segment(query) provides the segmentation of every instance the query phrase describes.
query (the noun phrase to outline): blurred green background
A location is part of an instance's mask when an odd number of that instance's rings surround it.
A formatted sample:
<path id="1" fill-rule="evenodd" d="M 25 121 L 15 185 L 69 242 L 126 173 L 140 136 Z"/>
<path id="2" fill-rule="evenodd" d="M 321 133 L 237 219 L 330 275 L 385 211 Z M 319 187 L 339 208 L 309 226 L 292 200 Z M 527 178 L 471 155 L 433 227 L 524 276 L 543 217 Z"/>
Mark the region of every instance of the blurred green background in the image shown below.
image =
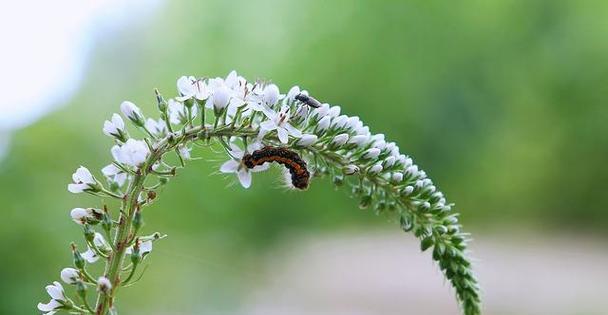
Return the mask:
<path id="1" fill-rule="evenodd" d="M 34 314 L 37 301 L 47 301 L 43 286 L 58 277 L 59 270 L 71 262 L 68 245 L 73 239 L 82 245 L 79 228 L 68 219 L 70 208 L 101 205 L 96 198 L 68 194 L 66 186 L 74 169 L 81 164 L 97 171 L 109 162 L 111 141 L 101 133 L 102 123 L 128 98 L 149 113 L 155 107 L 153 88 L 157 87 L 167 95 L 175 95 L 175 81 L 180 75 L 224 76 L 233 68 L 248 79 L 269 78 L 285 91 L 296 83 L 324 102 L 341 105 L 346 114 L 360 116 L 374 132 L 384 133 L 425 169 L 461 213 L 462 222 L 480 238 L 498 233 L 503 239 L 518 235 L 586 235 L 604 246 L 608 235 L 608 200 L 604 196 L 608 178 L 608 109 L 606 101 L 608 82 L 608 2 L 602 1 L 367 1 L 166 1 L 152 18 L 128 25 L 102 37 L 93 46 L 90 64 L 80 88 L 67 105 L 14 134 L 8 154 L 0 164 L 0 198 L 4 212 L 0 224 L 0 314 Z M 169 237 L 156 245 L 147 274 L 138 285 L 121 292 L 121 314 L 234 314 L 241 311 L 243 298 L 261 282 L 260 267 L 274 250 L 294 238 L 340 231 L 391 231 L 399 229 L 371 213 L 358 210 L 346 192 L 334 190 L 328 181 L 317 180 L 304 195 L 283 189 L 277 171 L 255 175 L 252 189 L 246 190 L 216 172 L 225 156 L 198 149 L 194 152 L 204 160 L 192 162 L 163 192 L 158 202 L 146 212 L 146 230 L 167 233 Z M 493 314 L 508 314 L 497 308 Z M 451 300 L 449 293 L 439 299 Z"/>

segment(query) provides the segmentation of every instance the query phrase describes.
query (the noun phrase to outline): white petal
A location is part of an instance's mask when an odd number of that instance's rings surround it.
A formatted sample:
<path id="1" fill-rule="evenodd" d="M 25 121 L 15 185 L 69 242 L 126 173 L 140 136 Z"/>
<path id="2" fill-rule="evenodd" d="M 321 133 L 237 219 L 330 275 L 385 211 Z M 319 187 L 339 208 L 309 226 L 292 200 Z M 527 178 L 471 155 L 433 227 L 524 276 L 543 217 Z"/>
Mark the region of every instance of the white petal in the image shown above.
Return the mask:
<path id="1" fill-rule="evenodd" d="M 54 310 L 59 307 L 62 306 L 59 302 L 55 300 L 51 300 L 50 302 L 46 304 L 40 303 L 37 306 L 38 310 L 39 310 L 43 312 L 47 312 L 44 314 L 50 315 L 55 313 Z"/>
<path id="2" fill-rule="evenodd" d="M 288 143 L 288 133 L 286 129 L 284 128 L 278 128 L 277 131 L 278 137 L 281 143 L 285 144 Z"/>
<path id="3" fill-rule="evenodd" d="M 300 138 L 302 135 L 301 131 L 298 129 L 294 127 L 290 124 L 289 123 L 285 123 L 285 128 L 289 133 L 290 134 L 295 137 Z"/>
<path id="4" fill-rule="evenodd" d="M 268 121 L 265 121 L 260 124 L 260 128 L 261 130 L 270 131 L 277 129 L 277 126 L 275 122 L 271 120 L 266 120 Z"/>
<path id="5" fill-rule="evenodd" d="M 81 253 L 81 256 L 89 263 L 95 263 L 99 258 L 99 257 L 92 249 L 88 248 L 88 250 L 83 253 Z"/>
<path id="6" fill-rule="evenodd" d="M 73 176 L 74 182 L 77 183 L 81 182 L 86 183 L 95 183 L 94 179 L 92 175 L 88 169 L 82 166 L 80 166 L 76 171 Z"/>
<path id="7" fill-rule="evenodd" d="M 244 188 L 248 188 L 251 186 L 252 176 L 251 178 L 251 173 L 246 169 L 242 169 L 238 171 L 238 177 L 241 184 Z"/>
<path id="8" fill-rule="evenodd" d="M 89 186 L 86 184 L 68 184 L 68 191 L 72 193 L 81 193 Z"/>
<path id="9" fill-rule="evenodd" d="M 239 162 L 238 162 L 235 160 L 232 159 L 223 163 L 219 170 L 224 173 L 232 173 L 237 172 L 239 166 Z"/>
<path id="10" fill-rule="evenodd" d="M 270 167 L 270 163 L 263 163 L 265 164 L 255 166 L 255 167 L 251 169 L 251 172 L 260 172 L 268 170 Z"/>
<path id="11" fill-rule="evenodd" d="M 142 242 L 140 245 L 140 252 L 142 255 L 146 253 L 148 253 L 152 251 L 152 241 L 150 240 L 148 241 Z"/>
<path id="12" fill-rule="evenodd" d="M 47 292 L 52 299 L 59 300 L 65 300 L 65 297 L 62 285 L 59 282 L 55 281 L 53 285 L 49 285 L 45 288 Z"/>

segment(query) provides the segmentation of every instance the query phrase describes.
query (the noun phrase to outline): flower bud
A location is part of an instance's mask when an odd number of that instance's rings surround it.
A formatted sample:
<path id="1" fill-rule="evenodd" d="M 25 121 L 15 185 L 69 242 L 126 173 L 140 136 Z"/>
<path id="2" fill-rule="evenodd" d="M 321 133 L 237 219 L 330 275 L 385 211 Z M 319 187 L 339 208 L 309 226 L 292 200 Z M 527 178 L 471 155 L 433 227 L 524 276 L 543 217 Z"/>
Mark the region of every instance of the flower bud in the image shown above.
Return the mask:
<path id="1" fill-rule="evenodd" d="M 79 271 L 73 268 L 65 268 L 61 271 L 60 275 L 61 279 L 67 284 L 74 284 L 78 281 L 80 280 L 80 275 Z"/>
<path id="2" fill-rule="evenodd" d="M 86 238 L 87 242 L 93 242 L 93 241 L 95 237 L 95 233 L 93 229 L 87 224 L 85 224 L 83 229 L 85 240 Z"/>
<path id="3" fill-rule="evenodd" d="M 359 202 L 359 207 L 360 209 L 364 209 L 368 208 L 372 201 L 372 197 L 371 194 L 365 194 L 361 199 L 360 204 Z"/>
<path id="4" fill-rule="evenodd" d="M 167 109 L 167 103 L 166 101 L 160 93 L 158 89 L 154 89 L 155 92 L 157 103 L 158 108 L 161 113 L 165 113 L 165 112 Z"/>
<path id="5" fill-rule="evenodd" d="M 404 196 L 408 196 L 413 193 L 414 189 L 414 187 L 409 185 L 407 186 L 401 190 L 401 195 Z"/>
<path id="6" fill-rule="evenodd" d="M 332 120 L 332 124 L 331 124 L 333 128 L 341 129 L 345 127 L 348 120 L 348 116 L 344 115 L 340 115 Z"/>
<path id="7" fill-rule="evenodd" d="M 97 281 L 97 287 L 98 291 L 103 293 L 107 295 L 108 294 L 109 294 L 112 288 L 112 285 L 109 279 L 103 276 L 101 277 L 99 277 Z"/>
<path id="8" fill-rule="evenodd" d="M 76 284 L 76 291 L 79 297 L 80 297 L 83 299 L 87 298 L 86 297 L 86 287 L 83 281 L 78 281 Z"/>
<path id="9" fill-rule="evenodd" d="M 400 224 L 402 229 L 406 232 L 407 232 L 411 231 L 414 226 L 412 219 L 408 216 L 402 215 L 400 218 Z"/>
<path id="10" fill-rule="evenodd" d="M 384 168 L 388 168 L 392 167 L 395 163 L 396 159 L 394 156 L 389 156 L 384 160 L 383 164 Z"/>
<path id="11" fill-rule="evenodd" d="M 133 220 L 133 226 L 136 231 L 143 225 L 143 218 L 140 210 L 139 209 L 135 212 Z"/>
<path id="12" fill-rule="evenodd" d="M 143 126 L 145 122 L 143 114 L 142 114 L 140 109 L 133 103 L 128 101 L 124 101 L 120 106 L 121 112 L 129 119 L 135 124 L 138 126 Z"/>
<path id="13" fill-rule="evenodd" d="M 230 97 L 228 89 L 224 86 L 221 86 L 215 90 L 213 96 L 213 105 L 214 111 L 216 115 L 222 112 L 224 108 L 228 105 L 230 98 Z"/>
<path id="14" fill-rule="evenodd" d="M 393 182 L 398 183 L 400 183 L 403 179 L 403 173 L 399 172 L 394 172 L 396 173 L 393 173 L 391 178 Z"/>
<path id="15" fill-rule="evenodd" d="M 338 147 L 343 145 L 348 141 L 349 135 L 345 133 L 343 133 L 334 137 L 331 142 L 331 145 Z"/>
<path id="16" fill-rule="evenodd" d="M 337 175 L 333 177 L 333 181 L 334 185 L 338 186 L 342 186 L 344 182 L 344 176 L 342 175 Z"/>
<path id="17" fill-rule="evenodd" d="M 355 165 L 351 164 L 344 166 L 342 170 L 344 174 L 348 176 L 348 175 L 352 175 L 359 172 L 359 167 Z"/>
<path id="18" fill-rule="evenodd" d="M 304 147 L 313 145 L 317 140 L 319 138 L 315 135 L 309 134 L 304 134 L 297 142 L 298 145 Z"/>
<path id="19" fill-rule="evenodd" d="M 104 231 L 108 232 L 111 230 L 113 222 L 112 223 L 112 219 L 108 212 L 104 212 L 102 216 L 101 225 L 104 230 Z"/>
<path id="20" fill-rule="evenodd" d="M 331 107 L 330 107 L 327 114 L 332 117 L 332 118 L 337 117 L 340 115 L 341 107 L 339 106 L 333 106 Z"/>
<path id="21" fill-rule="evenodd" d="M 269 84 L 264 88 L 263 93 L 263 100 L 267 105 L 271 106 L 277 103 L 279 99 L 280 94 L 279 89 L 275 84 Z"/>
<path id="22" fill-rule="evenodd" d="M 322 132 L 326 130 L 330 125 L 331 121 L 331 117 L 329 116 L 323 116 L 325 117 L 321 118 L 317 124 L 317 132 Z"/>
<path id="23" fill-rule="evenodd" d="M 379 149 L 375 148 L 371 148 L 367 150 L 366 150 L 362 157 L 365 159 L 375 159 L 379 156 L 381 151 Z"/>
<path id="24" fill-rule="evenodd" d="M 85 264 L 85 260 L 77 249 L 75 245 L 75 244 L 72 243 L 73 260 L 74 266 L 75 266 L 80 269 L 84 268 Z"/>
<path id="25" fill-rule="evenodd" d="M 117 114 L 113 114 L 110 121 L 106 120 L 103 127 L 103 133 L 108 136 L 113 137 L 119 140 L 124 142 L 126 139 L 125 126 L 124 122 L 121 117 Z"/>
<path id="26" fill-rule="evenodd" d="M 382 171 L 383 169 L 382 165 L 380 164 L 374 164 L 368 171 L 368 173 L 372 174 L 376 174 Z"/>
<path id="27" fill-rule="evenodd" d="M 348 143 L 353 144 L 354 144 L 359 147 L 361 147 L 365 144 L 366 144 L 369 139 L 369 136 L 367 135 L 356 135 L 349 139 Z"/>

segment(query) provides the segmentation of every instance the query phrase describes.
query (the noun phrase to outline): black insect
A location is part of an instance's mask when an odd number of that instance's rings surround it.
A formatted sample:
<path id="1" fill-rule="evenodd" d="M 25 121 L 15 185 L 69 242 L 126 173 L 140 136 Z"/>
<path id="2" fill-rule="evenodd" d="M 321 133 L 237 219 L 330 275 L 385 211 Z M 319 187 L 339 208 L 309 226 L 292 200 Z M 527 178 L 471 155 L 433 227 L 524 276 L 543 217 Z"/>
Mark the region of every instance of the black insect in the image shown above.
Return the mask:
<path id="1" fill-rule="evenodd" d="M 299 93 L 301 94 L 296 95 L 295 98 L 297 100 L 311 107 L 315 108 L 319 108 L 321 105 L 321 103 L 313 97 L 303 94 Z"/>

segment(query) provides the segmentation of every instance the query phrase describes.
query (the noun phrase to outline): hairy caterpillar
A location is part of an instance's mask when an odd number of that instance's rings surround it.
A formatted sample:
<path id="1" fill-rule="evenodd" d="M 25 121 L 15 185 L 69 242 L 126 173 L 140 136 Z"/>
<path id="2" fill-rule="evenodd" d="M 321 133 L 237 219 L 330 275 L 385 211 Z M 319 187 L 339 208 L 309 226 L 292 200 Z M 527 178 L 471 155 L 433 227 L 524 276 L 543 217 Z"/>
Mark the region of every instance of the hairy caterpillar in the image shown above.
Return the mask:
<path id="1" fill-rule="evenodd" d="M 284 165 L 289 171 L 291 175 L 291 182 L 294 187 L 302 190 L 307 188 L 310 176 L 306 163 L 296 152 L 281 147 L 265 146 L 264 148 L 254 151 L 250 154 L 244 155 L 242 159 L 245 166 L 250 169 L 256 166 L 261 165 L 267 162 L 275 162 Z"/>

